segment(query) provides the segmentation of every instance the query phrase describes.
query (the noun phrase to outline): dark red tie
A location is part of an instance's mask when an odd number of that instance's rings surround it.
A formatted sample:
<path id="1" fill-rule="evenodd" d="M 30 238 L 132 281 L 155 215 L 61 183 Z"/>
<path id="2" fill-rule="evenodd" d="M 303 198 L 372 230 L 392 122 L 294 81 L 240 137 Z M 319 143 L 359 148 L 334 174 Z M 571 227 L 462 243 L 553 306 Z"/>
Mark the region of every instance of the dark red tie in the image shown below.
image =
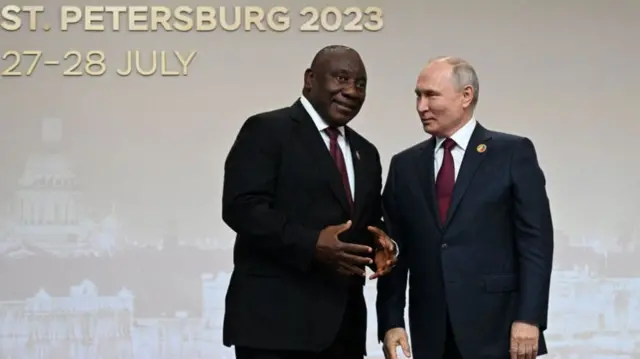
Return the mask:
<path id="1" fill-rule="evenodd" d="M 330 153 L 333 158 L 342 180 L 347 199 L 351 208 L 353 209 L 353 199 L 352 195 L 343 152 L 338 144 L 338 138 L 341 134 L 339 130 L 333 127 L 330 127 L 325 130 L 325 133 L 329 136 L 330 140 Z"/>
<path id="2" fill-rule="evenodd" d="M 449 138 L 448 138 L 442 143 L 443 153 L 443 159 L 442 164 L 436 179 L 436 192 L 440 219 L 443 224 L 446 222 L 448 210 L 450 206 L 455 182 L 455 172 L 454 163 L 451 151 L 456 145 L 455 141 Z"/>

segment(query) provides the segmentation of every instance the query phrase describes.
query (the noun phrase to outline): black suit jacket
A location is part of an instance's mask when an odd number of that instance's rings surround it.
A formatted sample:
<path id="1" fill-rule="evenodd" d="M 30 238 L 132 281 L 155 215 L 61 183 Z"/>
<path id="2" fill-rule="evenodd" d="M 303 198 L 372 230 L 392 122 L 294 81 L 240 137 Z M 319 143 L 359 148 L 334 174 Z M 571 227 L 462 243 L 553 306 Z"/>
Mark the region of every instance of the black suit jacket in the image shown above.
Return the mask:
<path id="1" fill-rule="evenodd" d="M 352 228 L 340 236 L 342 241 L 373 245 L 373 238 L 365 227 L 381 223 L 381 166 L 378 151 L 374 146 L 350 128 L 345 131 L 351 148 L 355 173 L 355 206 L 351 212 L 338 170 L 320 133 L 301 103 L 297 101 L 293 106 L 253 116 L 244 123 L 226 159 L 223 196 L 223 219 L 237 234 L 234 250 L 234 269 L 227 292 L 223 344 L 266 349 L 320 351 L 326 348 L 334 341 L 344 314 L 349 290 L 356 288 L 363 308 L 362 289 L 364 278 L 339 276 L 333 271 L 314 261 L 315 246 L 321 229 L 353 220 Z M 352 333 L 364 352 L 366 332 L 366 309 Z"/>
<path id="2" fill-rule="evenodd" d="M 409 317 L 415 359 L 442 358 L 448 312 L 457 344 L 463 356 L 476 359 L 509 358 L 510 326 L 518 320 L 536 324 L 543 330 L 547 327 L 547 313 L 553 250 L 553 234 L 549 203 L 545 188 L 545 178 L 539 166 L 534 147 L 530 139 L 487 130 L 478 123 L 467 147 L 456 182 L 447 222 L 441 226 L 438 215 L 434 181 L 434 137 L 393 156 L 383 198 L 387 228 L 401 250 L 397 267 L 390 275 L 379 280 L 377 304 L 380 338 L 391 327 L 404 327 L 404 312 L 407 277 L 409 272 Z M 539 354 L 547 353 L 544 335 L 540 335 Z M 487 145 L 485 153 L 477 150 L 479 144 Z"/>

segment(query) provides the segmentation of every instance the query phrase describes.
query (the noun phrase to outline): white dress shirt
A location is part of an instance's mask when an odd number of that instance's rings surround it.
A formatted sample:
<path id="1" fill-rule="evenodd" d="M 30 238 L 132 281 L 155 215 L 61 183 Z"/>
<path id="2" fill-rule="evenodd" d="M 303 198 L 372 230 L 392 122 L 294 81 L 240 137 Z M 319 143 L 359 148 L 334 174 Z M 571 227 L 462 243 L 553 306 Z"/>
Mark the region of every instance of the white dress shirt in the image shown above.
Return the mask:
<path id="1" fill-rule="evenodd" d="M 352 195 L 355 195 L 355 175 L 352 154 L 350 146 L 345 137 L 345 129 L 343 125 L 337 128 L 341 134 L 337 139 L 338 145 L 342 151 L 346 167 L 347 176 L 349 180 L 349 184 Z M 301 103 L 313 121 L 321 135 L 329 151 L 330 148 L 330 137 L 325 131 L 329 126 L 325 123 L 317 112 L 306 98 L 303 95 L 300 99 Z"/>
<path id="2" fill-rule="evenodd" d="M 461 167 L 465 152 L 467 148 L 473 132 L 477 124 L 476 120 L 472 117 L 470 121 L 468 122 L 450 137 L 456 144 L 451 151 L 454 163 L 454 177 L 456 180 Z M 434 175 L 436 179 L 442 165 L 444 153 L 442 145 L 446 138 L 437 137 L 434 152 Z"/>
<path id="3" fill-rule="evenodd" d="M 342 135 L 337 138 L 338 145 L 342 151 L 345 162 L 347 174 L 352 195 L 355 196 L 355 174 L 351 149 L 349 144 L 345 137 L 345 130 L 344 126 L 340 126 L 338 129 Z M 325 123 L 309 101 L 302 95 L 299 100 L 315 124 L 326 145 L 328 150 L 330 150 L 330 139 L 328 135 L 325 131 L 329 126 Z M 394 245 L 396 258 L 399 255 L 400 251 L 395 241 L 391 239 Z"/>

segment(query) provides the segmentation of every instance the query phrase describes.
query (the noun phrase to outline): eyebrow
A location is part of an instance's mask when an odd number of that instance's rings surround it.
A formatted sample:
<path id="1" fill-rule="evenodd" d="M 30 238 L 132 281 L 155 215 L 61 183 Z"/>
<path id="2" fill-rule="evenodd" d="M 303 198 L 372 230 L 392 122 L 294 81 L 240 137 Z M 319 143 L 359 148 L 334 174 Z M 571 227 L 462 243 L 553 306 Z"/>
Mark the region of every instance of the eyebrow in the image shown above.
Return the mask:
<path id="1" fill-rule="evenodd" d="M 414 91 L 416 95 L 429 94 L 433 95 L 437 95 L 441 93 L 440 92 L 433 89 L 427 88 L 429 89 L 424 89 L 416 88 Z"/>
<path id="2" fill-rule="evenodd" d="M 357 71 L 350 69 L 346 67 L 340 67 L 333 69 L 332 73 L 341 74 L 348 74 L 352 75 L 357 73 Z M 366 78 L 366 74 L 360 77 L 362 77 Z"/>
<path id="3" fill-rule="evenodd" d="M 355 76 L 355 72 L 344 69 L 339 69 L 337 70 L 329 73 L 331 77 L 332 76 L 342 76 L 350 78 L 352 78 L 357 82 L 361 81 L 368 82 L 367 75 Z"/>

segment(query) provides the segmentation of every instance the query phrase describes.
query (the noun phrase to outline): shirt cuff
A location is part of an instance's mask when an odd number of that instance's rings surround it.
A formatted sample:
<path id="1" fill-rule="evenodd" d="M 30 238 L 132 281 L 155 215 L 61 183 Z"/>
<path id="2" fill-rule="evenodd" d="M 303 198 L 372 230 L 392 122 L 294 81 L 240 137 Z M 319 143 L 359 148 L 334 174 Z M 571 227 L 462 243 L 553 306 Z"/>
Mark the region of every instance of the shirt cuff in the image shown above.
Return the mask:
<path id="1" fill-rule="evenodd" d="M 399 247 L 396 242 L 392 239 L 390 237 L 390 239 L 393 243 L 394 244 L 395 256 L 398 257 L 400 253 Z"/>

